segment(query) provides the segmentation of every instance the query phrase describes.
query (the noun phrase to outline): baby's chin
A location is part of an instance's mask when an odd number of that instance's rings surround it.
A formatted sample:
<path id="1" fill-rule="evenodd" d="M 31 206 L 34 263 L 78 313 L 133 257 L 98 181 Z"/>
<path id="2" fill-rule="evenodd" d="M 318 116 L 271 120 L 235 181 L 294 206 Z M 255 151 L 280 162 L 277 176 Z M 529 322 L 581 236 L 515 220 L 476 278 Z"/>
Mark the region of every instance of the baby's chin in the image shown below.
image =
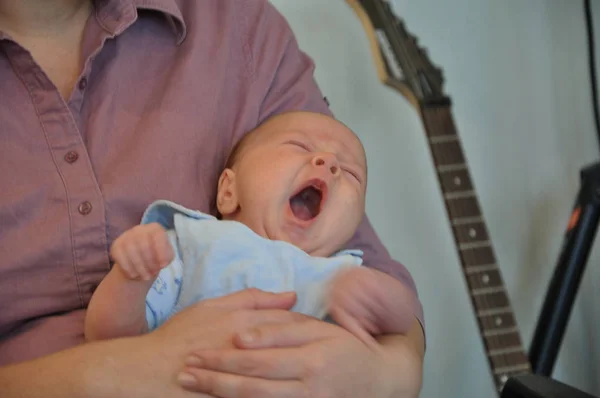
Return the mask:
<path id="1" fill-rule="evenodd" d="M 304 239 L 306 240 L 294 242 L 292 241 L 287 241 L 293 244 L 308 254 L 315 257 L 328 257 L 334 253 L 334 250 L 333 250 L 322 242 L 316 242 L 309 239 Z"/>
<path id="2" fill-rule="evenodd" d="M 314 244 L 307 235 L 306 231 L 292 231 L 288 232 L 282 231 L 278 231 L 279 233 L 274 234 L 268 238 L 274 240 L 283 241 L 293 245 L 299 248 L 307 253 L 312 255 Z"/>
<path id="3" fill-rule="evenodd" d="M 297 247 L 312 256 L 327 257 L 333 254 L 335 250 L 327 244 L 329 242 L 321 242 L 316 239 L 314 231 L 307 230 L 307 229 L 291 227 L 292 228 L 279 228 L 270 230 L 266 229 L 268 239 L 273 240 L 284 241 Z"/>

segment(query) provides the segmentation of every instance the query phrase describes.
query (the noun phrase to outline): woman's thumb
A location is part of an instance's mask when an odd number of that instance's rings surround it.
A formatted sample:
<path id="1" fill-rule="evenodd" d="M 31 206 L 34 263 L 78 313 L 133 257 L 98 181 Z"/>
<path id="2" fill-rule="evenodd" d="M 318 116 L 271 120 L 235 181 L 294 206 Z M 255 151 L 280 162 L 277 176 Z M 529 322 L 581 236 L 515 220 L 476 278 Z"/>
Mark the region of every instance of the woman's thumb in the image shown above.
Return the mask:
<path id="1" fill-rule="evenodd" d="M 268 292 L 254 288 L 250 288 L 219 298 L 208 300 L 203 303 L 208 306 L 235 309 L 283 309 L 288 310 L 293 307 L 296 300 L 296 296 L 295 292 L 274 293 Z"/>

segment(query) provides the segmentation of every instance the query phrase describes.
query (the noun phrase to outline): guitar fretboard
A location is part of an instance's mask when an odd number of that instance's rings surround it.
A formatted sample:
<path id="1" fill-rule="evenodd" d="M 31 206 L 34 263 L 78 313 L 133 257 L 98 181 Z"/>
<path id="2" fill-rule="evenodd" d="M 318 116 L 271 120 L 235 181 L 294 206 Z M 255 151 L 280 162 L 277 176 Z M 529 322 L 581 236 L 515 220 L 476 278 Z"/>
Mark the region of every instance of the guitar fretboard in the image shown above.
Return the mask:
<path id="1" fill-rule="evenodd" d="M 530 372 L 530 366 L 523 347 L 511 306 L 494 253 L 463 152 L 448 103 L 424 105 L 421 110 L 430 149 L 440 185 L 462 267 L 483 339 L 488 359 L 491 365 L 497 387 L 501 389 L 509 376 Z"/>

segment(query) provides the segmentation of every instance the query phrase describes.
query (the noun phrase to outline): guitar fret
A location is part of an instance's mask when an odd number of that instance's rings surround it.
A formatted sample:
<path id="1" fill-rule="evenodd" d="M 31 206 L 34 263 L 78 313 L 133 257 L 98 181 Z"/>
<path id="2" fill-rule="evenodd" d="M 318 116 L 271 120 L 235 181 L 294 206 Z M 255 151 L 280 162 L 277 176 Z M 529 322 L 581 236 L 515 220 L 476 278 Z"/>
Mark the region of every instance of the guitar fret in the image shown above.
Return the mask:
<path id="1" fill-rule="evenodd" d="M 494 263 L 490 264 L 485 264 L 469 266 L 465 267 L 468 275 L 469 274 L 478 273 L 483 272 L 497 270 L 498 266 Z"/>
<path id="2" fill-rule="evenodd" d="M 501 348 L 509 346 L 522 345 L 518 331 L 512 332 L 514 333 L 501 334 L 490 336 L 482 336 L 485 342 L 485 345 L 488 350 Z"/>
<path id="3" fill-rule="evenodd" d="M 444 194 L 444 198 L 447 200 L 451 200 L 458 199 L 474 197 L 476 193 L 472 190 L 466 190 L 464 191 L 460 191 L 452 192 Z"/>
<path id="4" fill-rule="evenodd" d="M 487 288 L 482 288 L 472 289 L 471 293 L 473 296 L 477 296 L 486 295 L 497 293 L 504 293 L 505 289 L 502 287 L 485 287 Z"/>
<path id="5" fill-rule="evenodd" d="M 450 164 L 438 165 L 436 168 L 439 173 L 444 173 L 458 171 L 467 169 L 467 167 L 466 163 L 462 162 L 458 163 Z"/>
<path id="6" fill-rule="evenodd" d="M 512 309 L 509 307 L 503 307 L 505 308 L 500 308 L 485 310 L 479 311 L 477 314 L 478 317 L 484 317 L 508 313 L 512 312 Z"/>
<path id="7" fill-rule="evenodd" d="M 485 331 L 483 333 L 485 337 L 493 337 L 501 335 L 513 333 L 517 333 L 518 331 L 516 327 L 508 327 L 510 328 L 505 328 L 493 330 Z"/>
<path id="8" fill-rule="evenodd" d="M 522 347 L 517 345 L 517 346 L 508 347 L 500 349 L 490 350 L 488 353 L 489 356 L 494 356 L 505 355 L 515 353 L 523 353 L 523 349 Z"/>
<path id="9" fill-rule="evenodd" d="M 521 363 L 521 364 L 497 368 L 494 371 L 495 374 L 503 374 L 515 372 L 520 371 L 527 371 L 531 370 L 529 364 L 525 363 Z"/>
<path id="10" fill-rule="evenodd" d="M 484 240 L 486 241 L 478 241 L 466 243 L 463 243 L 459 244 L 459 250 L 463 251 L 467 250 L 471 250 L 479 248 L 487 247 L 491 246 L 491 244 L 489 240 Z"/>
<path id="11" fill-rule="evenodd" d="M 483 219 L 480 215 L 475 217 L 461 217 L 453 218 L 451 221 L 452 225 L 457 226 L 457 225 L 461 225 L 475 223 L 483 223 Z"/>
<path id="12" fill-rule="evenodd" d="M 488 359 L 493 365 L 498 373 L 512 372 L 522 370 L 521 366 L 527 365 L 528 360 L 523 350 L 518 352 L 513 352 L 500 355 L 492 356 L 488 355 Z"/>
<path id="13" fill-rule="evenodd" d="M 428 138 L 430 143 L 436 145 L 434 144 L 439 144 L 449 142 L 455 142 L 459 140 L 458 136 L 455 134 L 448 134 L 450 135 L 445 135 L 429 136 Z"/>

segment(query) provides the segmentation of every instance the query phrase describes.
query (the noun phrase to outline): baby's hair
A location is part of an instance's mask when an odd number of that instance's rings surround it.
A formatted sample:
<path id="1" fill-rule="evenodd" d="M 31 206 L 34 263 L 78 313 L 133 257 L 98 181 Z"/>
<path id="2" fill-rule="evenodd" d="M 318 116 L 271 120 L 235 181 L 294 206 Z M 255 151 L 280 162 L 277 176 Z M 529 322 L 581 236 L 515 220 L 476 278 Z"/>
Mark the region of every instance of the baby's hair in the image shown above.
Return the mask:
<path id="1" fill-rule="evenodd" d="M 256 127 L 248 132 L 235 144 L 230 153 L 225 164 L 225 168 L 231 169 L 239 160 L 242 154 L 244 149 L 252 143 L 260 134 L 264 129 L 263 127 L 279 116 L 289 112 L 283 112 L 285 113 L 268 118 Z"/>
<path id="2" fill-rule="evenodd" d="M 235 144 L 230 153 L 225 164 L 225 169 L 231 169 L 239 160 L 242 154 L 244 149 L 252 143 L 257 137 L 262 129 L 260 128 L 268 122 L 264 122 L 252 130 L 248 132 Z"/>
<path id="3" fill-rule="evenodd" d="M 253 130 L 244 135 L 234 146 L 227 159 L 225 166 L 226 169 L 231 169 L 238 161 L 241 154 L 243 148 L 247 145 L 250 140 L 249 138 L 252 134 L 255 131 Z"/>
<path id="4" fill-rule="evenodd" d="M 225 169 L 231 169 L 240 159 L 243 153 L 244 149 L 252 143 L 259 136 L 261 132 L 266 130 L 266 125 L 283 116 L 290 113 L 302 113 L 306 111 L 289 111 L 270 117 L 265 120 L 255 128 L 247 133 L 235 144 L 230 153 L 225 164 Z M 343 125 L 362 143 L 359 137 L 355 132 L 342 122 L 334 118 L 334 120 Z"/>

